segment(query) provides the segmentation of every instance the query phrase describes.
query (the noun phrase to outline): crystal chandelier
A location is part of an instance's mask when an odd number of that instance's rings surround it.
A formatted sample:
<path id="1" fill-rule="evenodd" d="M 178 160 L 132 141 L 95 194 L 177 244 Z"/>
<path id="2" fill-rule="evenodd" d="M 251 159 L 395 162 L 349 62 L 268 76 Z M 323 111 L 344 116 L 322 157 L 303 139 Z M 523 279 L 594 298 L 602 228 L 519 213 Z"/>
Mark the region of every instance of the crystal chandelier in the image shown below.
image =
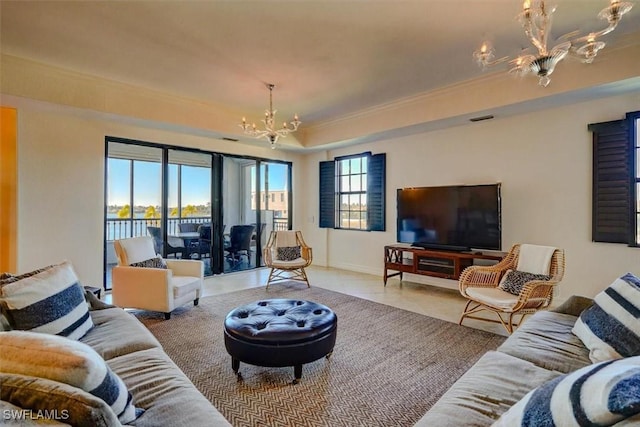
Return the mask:
<path id="1" fill-rule="evenodd" d="M 511 66 L 510 73 L 520 76 L 525 76 L 529 74 L 537 75 L 541 86 L 546 87 L 550 82 L 550 76 L 553 72 L 557 64 L 569 54 L 574 55 L 579 58 L 585 63 L 591 63 L 599 51 L 606 46 L 604 42 L 597 39 L 613 31 L 621 20 L 622 16 L 632 8 L 632 3 L 618 0 L 610 0 L 610 5 L 602 10 L 597 16 L 601 19 L 607 20 L 608 26 L 602 30 L 571 40 L 566 39 L 549 50 L 547 44 L 552 24 L 552 16 L 555 11 L 556 6 L 547 6 L 544 0 L 525 0 L 523 4 L 523 11 L 517 16 L 529 40 L 537 50 L 538 54 L 523 54 L 510 61 Z M 510 60 L 506 57 L 495 60 L 495 52 L 488 42 L 484 42 L 480 48 L 474 52 L 474 59 L 483 69 Z"/>
<path id="2" fill-rule="evenodd" d="M 284 122 L 281 128 L 276 129 L 274 119 L 275 114 L 278 110 L 273 110 L 272 92 L 275 85 L 271 84 L 266 85 L 270 92 L 269 99 L 269 109 L 265 111 L 265 116 L 262 121 L 264 124 L 264 130 L 257 129 L 255 122 L 250 127 L 247 123 L 245 118 L 243 116 L 242 123 L 239 125 L 245 133 L 258 139 L 263 138 L 267 139 L 270 142 L 272 150 L 276 148 L 276 143 L 280 137 L 285 137 L 290 133 L 296 131 L 301 123 L 296 114 L 290 123 Z"/>

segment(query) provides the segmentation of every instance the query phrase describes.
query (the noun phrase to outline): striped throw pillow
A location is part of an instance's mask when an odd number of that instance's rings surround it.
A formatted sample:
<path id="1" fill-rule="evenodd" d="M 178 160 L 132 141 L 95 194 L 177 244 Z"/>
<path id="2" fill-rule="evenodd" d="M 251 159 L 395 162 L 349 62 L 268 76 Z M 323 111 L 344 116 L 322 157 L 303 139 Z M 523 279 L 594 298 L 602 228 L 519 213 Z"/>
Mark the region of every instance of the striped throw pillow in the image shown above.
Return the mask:
<path id="1" fill-rule="evenodd" d="M 85 391 L 103 400 L 112 409 L 122 424 L 126 424 L 136 419 L 143 411 L 134 407 L 132 397 L 121 378 L 114 373 L 98 353 L 86 344 L 59 336 L 21 331 L 12 331 L 3 333 L 0 343 L 0 364 L 4 373 L 15 374 L 47 379 L 67 384 Z"/>
<path id="2" fill-rule="evenodd" d="M 94 326 L 84 296 L 84 291 L 78 280 L 71 264 L 66 261 L 38 273 L 0 287 L 0 305 L 5 316 L 12 329 L 32 331 L 64 336 L 76 340 L 82 337 Z"/>
<path id="3" fill-rule="evenodd" d="M 572 373 L 560 376 L 531 391 L 505 413 L 494 423 L 492 427 L 541 426 L 610 426 L 640 413 L 640 356 L 602 362 L 584 367 Z"/>
<path id="4" fill-rule="evenodd" d="M 632 274 L 627 273 L 613 282 L 609 287 L 595 297 L 593 305 L 581 313 L 572 330 L 590 351 L 590 358 L 593 362 L 597 362 L 619 358 L 640 355 L 640 279 Z"/>

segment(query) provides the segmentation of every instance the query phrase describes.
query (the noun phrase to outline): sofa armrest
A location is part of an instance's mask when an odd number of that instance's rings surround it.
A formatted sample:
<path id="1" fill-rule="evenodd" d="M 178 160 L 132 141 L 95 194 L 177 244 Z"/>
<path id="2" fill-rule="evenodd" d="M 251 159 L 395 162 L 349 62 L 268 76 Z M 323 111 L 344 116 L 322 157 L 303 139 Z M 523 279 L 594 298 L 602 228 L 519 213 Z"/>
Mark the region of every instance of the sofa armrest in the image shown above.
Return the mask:
<path id="1" fill-rule="evenodd" d="M 173 275 L 172 270 L 159 268 L 147 268 L 123 266 L 115 266 L 112 271 L 112 295 L 114 304 L 121 307 L 138 308 L 166 312 L 173 310 L 173 293 L 171 289 L 170 282 Z"/>
<path id="2" fill-rule="evenodd" d="M 96 297 L 94 293 L 88 290 L 85 290 L 85 300 L 90 304 L 90 310 L 101 310 L 115 307 L 114 305 L 108 304 L 102 301 Z"/>
<path id="3" fill-rule="evenodd" d="M 582 312 L 593 304 L 593 299 L 581 296 L 573 295 L 562 304 L 559 306 L 549 311 L 565 314 L 567 314 L 578 317 Z"/>
<path id="4" fill-rule="evenodd" d="M 172 271 L 174 276 L 189 276 L 203 278 L 204 276 L 204 263 L 199 260 L 173 260 L 165 259 L 168 268 Z"/>

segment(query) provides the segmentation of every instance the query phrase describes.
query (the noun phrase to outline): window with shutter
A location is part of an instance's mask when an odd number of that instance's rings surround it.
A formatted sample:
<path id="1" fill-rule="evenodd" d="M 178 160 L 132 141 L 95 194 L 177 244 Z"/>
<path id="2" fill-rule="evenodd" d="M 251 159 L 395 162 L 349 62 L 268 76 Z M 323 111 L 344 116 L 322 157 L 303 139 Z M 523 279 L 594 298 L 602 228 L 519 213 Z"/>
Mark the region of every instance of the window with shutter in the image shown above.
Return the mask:
<path id="1" fill-rule="evenodd" d="M 626 119 L 602 123 L 592 124 L 588 127 L 593 136 L 593 180 L 592 201 L 593 205 L 592 224 L 592 240 L 596 242 L 623 243 L 636 247 L 640 241 L 640 202 L 638 197 L 640 184 L 640 168 L 638 161 L 640 150 L 638 146 L 638 123 L 640 112 L 626 114 Z"/>
<path id="2" fill-rule="evenodd" d="M 364 153 L 337 158 L 333 161 L 320 162 L 320 227 L 328 228 L 351 229 L 373 231 L 385 231 L 385 180 L 386 154 L 378 154 Z"/>

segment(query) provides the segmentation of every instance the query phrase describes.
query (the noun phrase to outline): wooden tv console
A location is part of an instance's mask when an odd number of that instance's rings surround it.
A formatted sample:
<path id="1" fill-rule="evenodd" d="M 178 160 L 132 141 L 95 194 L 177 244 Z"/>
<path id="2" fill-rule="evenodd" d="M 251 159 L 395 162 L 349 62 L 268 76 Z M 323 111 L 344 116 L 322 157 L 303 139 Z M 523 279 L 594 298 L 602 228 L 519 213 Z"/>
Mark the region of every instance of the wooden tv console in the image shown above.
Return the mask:
<path id="1" fill-rule="evenodd" d="M 432 276 L 457 280 L 464 269 L 472 265 L 475 259 L 499 261 L 505 257 L 499 253 L 487 254 L 478 251 L 464 252 L 460 252 L 425 249 L 399 244 L 385 246 L 384 285 L 386 285 L 388 277 L 400 276 L 400 281 L 404 272 L 409 273 Z M 389 269 L 397 272 L 389 275 Z"/>

